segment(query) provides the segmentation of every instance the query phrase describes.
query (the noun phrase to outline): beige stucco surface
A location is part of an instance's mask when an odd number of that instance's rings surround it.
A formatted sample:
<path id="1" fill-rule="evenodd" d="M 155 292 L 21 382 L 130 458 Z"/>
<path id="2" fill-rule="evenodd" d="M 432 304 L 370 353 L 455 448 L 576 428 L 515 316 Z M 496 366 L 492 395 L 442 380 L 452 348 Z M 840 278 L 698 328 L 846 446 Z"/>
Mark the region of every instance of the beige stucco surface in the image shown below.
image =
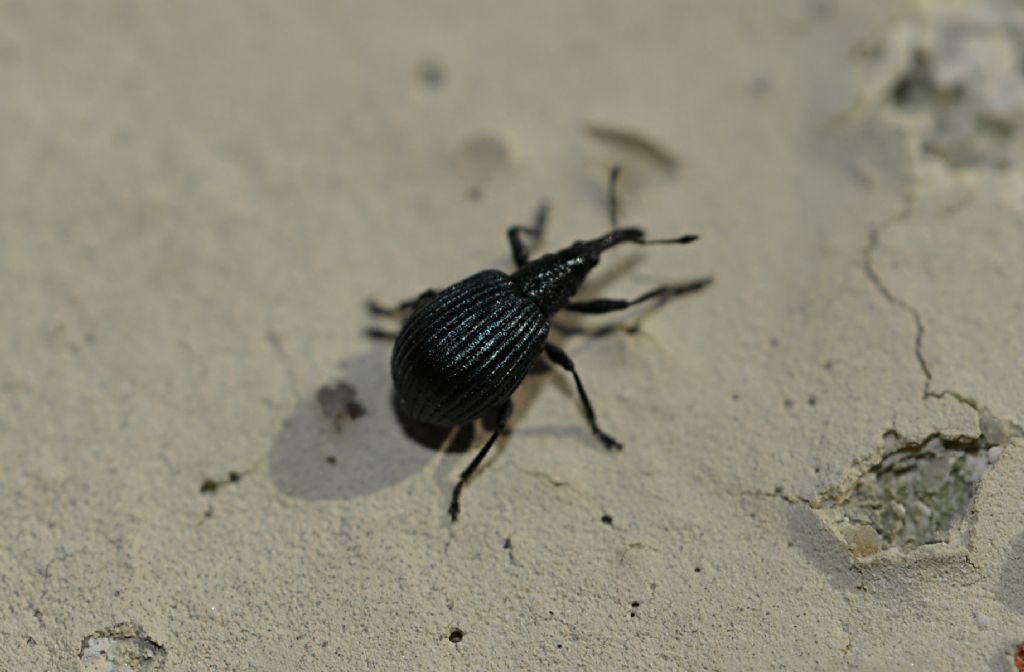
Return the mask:
<path id="1" fill-rule="evenodd" d="M 999 28 L 1015 10 L 1011 3 L 771 2 L 579 2 L 548 3 L 4 2 L 0 12 L 0 670 L 626 670 L 1004 670 L 1024 631 L 1024 206 L 1014 132 L 1020 100 L 979 98 L 977 119 L 1003 114 L 977 159 L 958 161 L 929 145 L 937 94 L 907 112 L 890 95 L 919 48 L 939 50 L 940 82 L 1022 76 L 1002 63 L 1023 48 Z M 605 231 L 604 179 L 612 163 L 623 164 L 623 218 L 658 235 L 701 234 L 694 246 L 615 250 L 595 272 L 589 295 L 632 296 L 660 283 L 714 275 L 711 287 L 644 315 L 639 333 L 561 340 L 578 366 L 606 430 L 626 445 L 610 454 L 586 430 L 571 383 L 559 371 L 531 378 L 518 395 L 512 433 L 464 492 L 462 519 L 451 525 L 445 514 L 452 485 L 472 453 L 430 450 L 405 435 L 391 410 L 388 343 L 367 337 L 366 298 L 392 303 L 487 268 L 511 269 L 504 228 L 527 220 L 542 196 L 554 204 L 545 250 Z M 939 436 L 976 439 L 985 426 L 1002 451 L 962 521 L 960 542 L 853 555 L 836 504 L 891 446 Z M 340 379 L 353 386 L 367 414 L 333 423 L 321 413 L 316 391 Z M 945 27 L 978 23 L 967 49 L 933 47 Z M 125 643 L 119 668 L 100 652 L 109 638 Z"/>

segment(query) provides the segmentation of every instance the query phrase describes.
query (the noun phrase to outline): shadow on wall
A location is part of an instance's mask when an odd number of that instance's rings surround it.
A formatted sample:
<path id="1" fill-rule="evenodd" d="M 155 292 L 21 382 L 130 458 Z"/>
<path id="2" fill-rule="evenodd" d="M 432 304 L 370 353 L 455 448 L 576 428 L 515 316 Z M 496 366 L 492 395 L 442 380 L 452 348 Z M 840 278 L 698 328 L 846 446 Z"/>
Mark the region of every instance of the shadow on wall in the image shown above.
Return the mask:
<path id="1" fill-rule="evenodd" d="M 1024 533 L 1020 533 L 1013 541 L 1010 546 L 1005 560 L 997 589 L 996 596 L 1011 610 L 1019 614 L 1024 614 Z"/>
<path id="2" fill-rule="evenodd" d="M 339 399 L 345 388 L 333 379 L 302 397 L 275 437 L 268 458 L 270 476 L 276 488 L 287 496 L 308 499 L 348 499 L 368 495 L 406 479 L 426 467 L 433 453 L 408 439 L 392 411 L 389 361 L 390 344 L 373 344 L 368 352 L 344 363 L 342 376 L 352 393 L 352 399 Z M 449 431 L 436 428 L 423 439 L 435 449 L 442 445 Z"/>
<path id="3" fill-rule="evenodd" d="M 343 373 L 301 398 L 274 438 L 268 457 L 270 477 L 277 490 L 290 497 L 314 500 L 350 499 L 371 494 L 409 478 L 427 467 L 436 452 L 463 453 L 479 448 L 486 434 L 493 430 L 495 418 L 491 413 L 477 423 L 457 428 L 433 427 L 407 419 L 399 411 L 394 397 L 390 375 L 390 342 L 381 341 L 373 345 L 369 352 L 342 363 Z M 518 422 L 548 376 L 529 376 L 514 397 L 515 407 L 513 422 Z M 562 381 L 563 393 L 571 393 Z"/>

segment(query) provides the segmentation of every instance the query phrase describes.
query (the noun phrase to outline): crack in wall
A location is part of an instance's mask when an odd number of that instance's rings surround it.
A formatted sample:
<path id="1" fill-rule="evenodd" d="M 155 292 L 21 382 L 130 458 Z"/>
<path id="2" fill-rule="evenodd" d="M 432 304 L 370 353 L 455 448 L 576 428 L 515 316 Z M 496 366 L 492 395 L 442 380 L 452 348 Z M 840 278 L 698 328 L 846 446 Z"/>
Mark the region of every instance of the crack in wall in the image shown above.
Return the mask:
<path id="1" fill-rule="evenodd" d="M 937 175 L 993 176 L 1013 168 L 1024 134 L 1017 132 L 1024 103 L 1024 77 L 1019 63 L 1024 51 L 1024 14 L 997 0 L 989 0 L 975 6 L 923 13 L 892 28 L 884 41 L 887 57 L 876 62 L 876 76 L 887 83 L 883 97 L 875 99 L 874 113 L 897 124 L 906 132 L 915 174 L 898 213 L 870 229 L 863 265 L 867 277 L 886 301 L 904 311 L 915 323 L 915 356 L 924 377 L 923 399 L 953 399 L 981 416 L 993 415 L 980 401 L 951 389 L 933 390 L 933 373 L 924 352 L 925 324 L 920 310 L 902 298 L 883 281 L 874 260 L 886 229 L 909 221 L 922 185 L 945 192 L 950 184 L 932 182 Z M 945 218 L 965 207 L 977 194 L 971 189 L 936 214 Z M 1008 421 L 1012 432 L 1024 436 L 1024 427 Z M 953 172 L 932 170 L 940 164 Z"/>
<path id="2" fill-rule="evenodd" d="M 885 230 L 908 220 L 913 209 L 914 195 L 912 191 L 906 197 L 904 205 L 896 215 L 871 229 L 868 244 L 864 251 L 863 269 L 868 279 L 886 301 L 902 310 L 911 317 L 915 326 L 914 353 L 924 379 L 922 394 L 922 400 L 949 398 L 971 409 L 980 418 L 993 418 L 1006 425 L 1011 437 L 1024 437 L 1024 427 L 1012 421 L 998 418 L 983 404 L 968 395 L 950 389 L 936 390 L 932 389 L 933 373 L 924 354 L 925 326 L 920 311 L 908 302 L 898 296 L 883 281 L 874 264 L 874 255 L 881 245 L 881 238 Z M 944 210 L 942 214 L 947 215 L 960 208 L 962 204 L 958 203 Z"/>
<path id="3" fill-rule="evenodd" d="M 886 231 L 895 226 L 906 225 L 916 208 L 918 180 L 909 187 L 898 212 L 870 228 L 862 266 L 866 277 L 884 301 L 909 316 L 914 326 L 914 355 L 923 379 L 921 400 L 950 399 L 972 410 L 980 426 L 977 434 L 970 436 L 947 436 L 937 431 L 918 441 L 904 440 L 891 430 L 886 434 L 889 445 L 870 458 L 853 462 L 858 477 L 847 488 L 826 490 L 812 500 L 780 491 L 745 491 L 732 494 L 780 499 L 788 503 L 801 503 L 821 513 L 830 510 L 842 518 L 822 520 L 848 546 L 854 557 L 866 557 L 886 548 L 905 550 L 939 541 L 962 545 L 961 535 L 969 533 L 969 517 L 977 486 L 983 474 L 998 459 L 1001 447 L 1013 439 L 1024 437 L 1024 428 L 1010 420 L 998 418 L 983 404 L 970 396 L 951 389 L 933 389 L 934 374 L 925 354 L 925 321 L 920 310 L 902 297 L 884 281 L 876 261 Z M 895 485 L 883 482 L 875 488 L 876 498 L 863 502 L 861 516 L 848 517 L 846 507 L 864 485 L 866 479 L 889 478 L 887 474 L 901 471 L 909 474 Z M 940 217 L 947 217 L 959 210 L 975 196 L 973 192 L 937 212 Z M 890 529 L 885 522 L 867 514 L 883 510 L 890 512 L 889 520 L 897 529 Z M 970 457 L 975 452 L 988 459 L 987 467 L 983 469 L 973 463 L 981 459 Z M 942 494 L 955 496 L 956 501 L 943 499 Z M 967 476 L 957 479 L 962 470 Z"/>
<path id="4" fill-rule="evenodd" d="M 772 499 L 778 499 L 790 504 L 803 504 L 813 509 L 818 507 L 818 501 L 792 494 L 785 491 L 780 487 L 772 491 L 748 490 L 728 491 L 728 495 L 739 496 L 754 497 Z"/>
<path id="5" fill-rule="evenodd" d="M 863 268 L 866 275 L 872 284 L 887 302 L 901 309 L 911 317 L 915 326 L 915 340 L 914 347 L 915 355 L 925 380 L 922 398 L 927 398 L 931 395 L 930 386 L 932 378 L 932 373 L 923 352 L 923 346 L 925 330 L 923 320 L 919 311 L 907 302 L 897 296 L 884 282 L 874 266 L 874 254 L 878 250 L 883 230 L 895 225 L 908 219 L 913 207 L 913 194 L 909 192 L 903 206 L 897 214 L 887 221 L 872 228 L 869 234 L 869 241 L 864 253 Z"/>

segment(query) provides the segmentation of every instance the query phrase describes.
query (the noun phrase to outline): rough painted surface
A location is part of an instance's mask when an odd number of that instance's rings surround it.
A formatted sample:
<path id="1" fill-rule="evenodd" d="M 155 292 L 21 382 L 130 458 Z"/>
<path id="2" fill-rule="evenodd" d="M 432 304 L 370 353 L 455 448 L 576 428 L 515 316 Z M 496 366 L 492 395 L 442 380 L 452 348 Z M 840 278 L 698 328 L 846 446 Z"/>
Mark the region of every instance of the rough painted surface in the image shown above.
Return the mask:
<path id="1" fill-rule="evenodd" d="M 1024 219 L 1017 129 L 1017 5 L 997 0 L 895 9 L 892 4 L 816 1 L 595 3 L 585 1 L 507 5 L 280 3 L 4 3 L 0 16 L 0 442 L 0 661 L 8 669 L 78 670 L 103 662 L 95 645 L 115 631 L 167 669 L 747 669 L 755 659 L 760 669 L 1007 669 L 1024 634 L 1024 340 Z M 556 372 L 530 379 L 518 399 L 513 432 L 464 493 L 462 520 L 450 527 L 444 513 L 451 486 L 470 454 L 429 450 L 408 437 L 391 413 L 387 345 L 362 337 L 367 296 L 389 303 L 490 267 L 510 267 L 503 228 L 527 219 L 541 195 L 554 202 L 548 248 L 603 230 L 602 182 L 611 163 L 623 163 L 623 218 L 663 234 L 701 233 L 694 247 L 622 252 L 602 265 L 592 286 L 609 296 L 632 296 L 660 282 L 715 274 L 714 286 L 644 317 L 639 334 L 566 339 L 606 428 L 627 446 L 609 455 L 586 430 L 571 386 Z M 913 445 L 938 437 L 969 440 L 999 436 L 1000 458 L 982 477 L 963 521 L 962 543 L 888 549 L 831 507 L 891 451 L 887 435 Z"/>

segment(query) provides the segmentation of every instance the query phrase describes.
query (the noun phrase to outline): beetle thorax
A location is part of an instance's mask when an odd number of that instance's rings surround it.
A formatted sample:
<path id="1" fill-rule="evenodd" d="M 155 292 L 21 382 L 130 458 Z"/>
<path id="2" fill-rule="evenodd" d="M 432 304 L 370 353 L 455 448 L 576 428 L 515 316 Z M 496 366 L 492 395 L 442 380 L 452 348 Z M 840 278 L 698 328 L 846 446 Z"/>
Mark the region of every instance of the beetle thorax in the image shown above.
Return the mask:
<path id="1" fill-rule="evenodd" d="M 511 277 L 523 293 L 537 304 L 546 315 L 551 316 L 566 306 L 572 297 L 578 290 L 592 268 L 597 265 L 599 257 L 587 243 L 577 243 L 556 253 L 543 256 L 524 266 Z"/>

